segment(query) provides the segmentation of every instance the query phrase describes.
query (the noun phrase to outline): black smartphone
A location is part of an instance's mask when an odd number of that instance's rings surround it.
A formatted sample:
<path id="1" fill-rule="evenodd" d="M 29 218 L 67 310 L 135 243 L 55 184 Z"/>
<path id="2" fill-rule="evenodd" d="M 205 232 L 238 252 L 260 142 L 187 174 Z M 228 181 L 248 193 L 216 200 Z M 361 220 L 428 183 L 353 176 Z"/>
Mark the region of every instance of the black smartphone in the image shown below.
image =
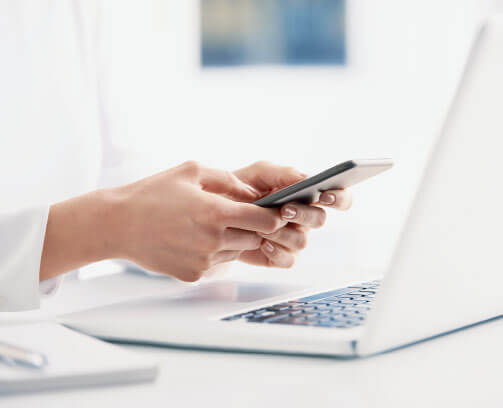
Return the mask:
<path id="1" fill-rule="evenodd" d="M 308 204 L 318 201 L 320 195 L 323 191 L 337 189 L 344 189 L 387 170 L 393 166 L 392 159 L 360 159 L 358 160 L 351 160 L 341 163 L 318 174 L 270 194 L 256 201 L 254 204 L 264 207 L 278 207 L 286 203 L 293 201 Z"/>

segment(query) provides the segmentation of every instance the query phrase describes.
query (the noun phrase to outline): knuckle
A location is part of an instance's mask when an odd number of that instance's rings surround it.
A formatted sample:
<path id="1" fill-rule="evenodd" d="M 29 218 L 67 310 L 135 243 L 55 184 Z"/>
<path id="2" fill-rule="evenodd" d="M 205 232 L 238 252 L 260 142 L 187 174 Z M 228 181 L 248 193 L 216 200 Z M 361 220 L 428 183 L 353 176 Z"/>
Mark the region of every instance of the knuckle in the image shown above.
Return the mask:
<path id="1" fill-rule="evenodd" d="M 191 160 L 183 163 L 181 166 L 185 173 L 191 176 L 199 176 L 201 171 L 201 166 L 197 161 Z"/>

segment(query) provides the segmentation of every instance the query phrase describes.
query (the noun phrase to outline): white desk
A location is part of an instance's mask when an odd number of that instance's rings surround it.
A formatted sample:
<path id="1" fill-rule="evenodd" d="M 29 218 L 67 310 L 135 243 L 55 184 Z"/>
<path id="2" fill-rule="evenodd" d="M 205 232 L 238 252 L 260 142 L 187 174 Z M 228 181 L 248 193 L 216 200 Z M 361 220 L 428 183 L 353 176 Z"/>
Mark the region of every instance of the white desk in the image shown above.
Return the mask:
<path id="1" fill-rule="evenodd" d="M 476 402 L 483 403 L 484 408 L 503 406 L 502 374 L 503 368 L 503 320 L 501 320 L 386 355 L 357 361 L 345 361 L 330 359 L 178 350 L 165 348 L 128 347 L 139 352 L 154 356 L 162 362 L 161 374 L 154 384 L 107 387 L 42 393 L 24 396 L 0 397 L 1 408 L 116 407 L 124 408 L 141 406 L 150 407 L 183 406 L 204 407 L 209 406 L 228 407 L 267 406 L 310 407 L 428 407 L 432 406 L 459 407 L 474 407 Z M 145 278 L 132 274 L 125 276 L 112 276 L 84 282 L 68 280 L 62 293 L 46 305 L 47 310 L 56 310 L 61 303 L 76 307 L 89 299 L 89 290 L 93 291 L 96 301 L 111 297 L 131 296 L 131 287 L 141 291 L 159 292 L 175 290 L 178 284 L 167 281 Z"/>

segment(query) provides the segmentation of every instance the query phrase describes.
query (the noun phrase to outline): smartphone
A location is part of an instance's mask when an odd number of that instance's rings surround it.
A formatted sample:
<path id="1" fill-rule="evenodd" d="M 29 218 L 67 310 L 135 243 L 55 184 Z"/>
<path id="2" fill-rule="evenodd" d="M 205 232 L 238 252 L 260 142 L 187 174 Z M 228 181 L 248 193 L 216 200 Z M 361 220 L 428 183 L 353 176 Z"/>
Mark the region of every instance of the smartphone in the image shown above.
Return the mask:
<path id="1" fill-rule="evenodd" d="M 254 204 L 264 207 L 278 207 L 286 203 L 294 201 L 306 204 L 310 204 L 318 201 L 322 191 L 347 188 L 364 180 L 390 169 L 394 165 L 391 159 L 385 159 L 369 159 L 351 160 L 341 163 L 318 174 L 270 194 L 258 200 Z"/>

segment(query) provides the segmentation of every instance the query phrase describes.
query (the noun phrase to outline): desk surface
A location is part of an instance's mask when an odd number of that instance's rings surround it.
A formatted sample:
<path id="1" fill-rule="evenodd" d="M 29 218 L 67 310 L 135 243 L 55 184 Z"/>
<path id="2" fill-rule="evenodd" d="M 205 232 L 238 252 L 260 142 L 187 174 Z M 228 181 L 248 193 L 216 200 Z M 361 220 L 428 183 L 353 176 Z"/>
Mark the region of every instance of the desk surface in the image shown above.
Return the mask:
<path id="1" fill-rule="evenodd" d="M 395 407 L 455 406 L 472 408 L 475 403 L 484 403 L 484 407 L 503 406 L 503 391 L 501 385 L 503 361 L 503 319 L 395 352 L 368 359 L 349 361 L 331 359 L 211 352 L 126 346 L 130 349 L 153 356 L 161 362 L 162 369 L 156 382 L 151 384 L 120 386 L 40 393 L 31 395 L 0 397 L 1 408 L 52 407 L 107 407 L 111 405 L 124 408 L 146 405 L 150 407 L 181 406 L 211 406 L 228 407 L 266 406 Z M 77 294 L 94 288 L 97 298 L 113 287 L 124 296 L 117 281 L 137 280 L 136 289 L 142 281 L 155 292 L 164 286 L 174 291 L 178 284 L 147 280 L 138 276 L 113 276 L 86 282 L 67 281 L 64 293 L 45 308 L 55 310 L 62 303 L 68 303 L 70 298 L 79 300 Z M 129 283 L 121 289 L 133 286 Z"/>

